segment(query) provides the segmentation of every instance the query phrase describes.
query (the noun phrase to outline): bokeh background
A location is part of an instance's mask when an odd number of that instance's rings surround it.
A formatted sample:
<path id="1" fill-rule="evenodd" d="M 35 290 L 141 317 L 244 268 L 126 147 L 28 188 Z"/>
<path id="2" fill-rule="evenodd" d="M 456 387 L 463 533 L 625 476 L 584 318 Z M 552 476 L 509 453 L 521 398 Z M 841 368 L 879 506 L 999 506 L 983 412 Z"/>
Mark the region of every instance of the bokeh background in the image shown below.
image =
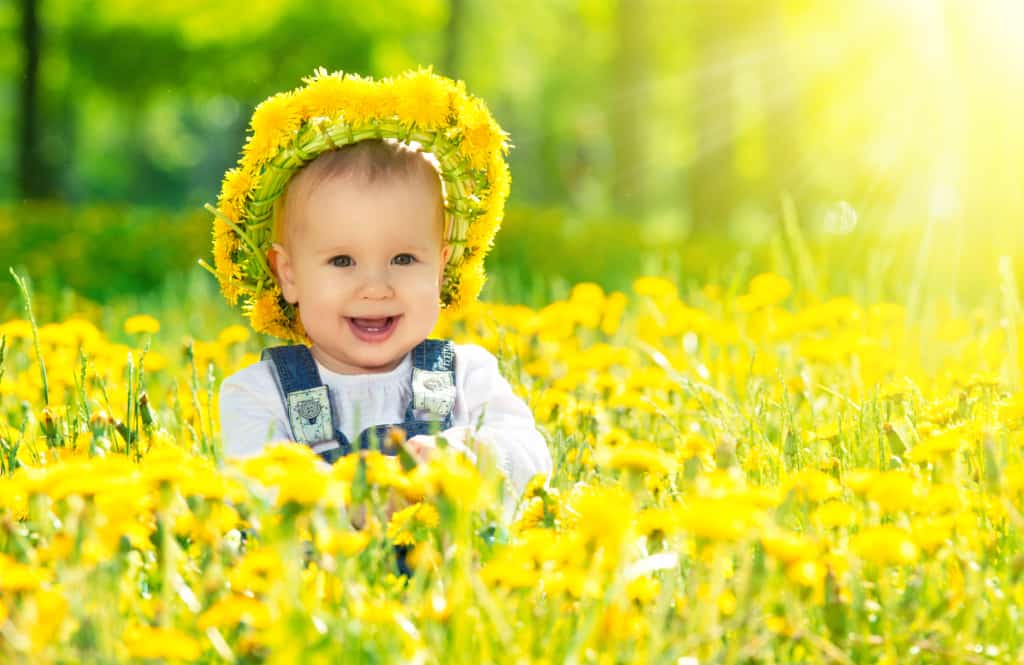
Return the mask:
<path id="1" fill-rule="evenodd" d="M 215 199 L 222 173 L 237 160 L 251 108 L 272 92 L 294 87 L 318 66 L 384 77 L 421 64 L 468 83 L 512 136 L 513 187 L 508 213 L 491 257 L 485 298 L 537 305 L 565 294 L 575 281 L 595 281 L 608 289 L 624 288 L 638 274 L 664 274 L 691 290 L 711 283 L 728 291 L 764 269 L 790 278 L 800 299 L 839 294 L 905 304 L 913 317 L 923 302 L 966 309 L 1000 295 L 999 261 L 1016 273 L 1021 269 L 1024 154 L 1024 4 L 1014 0 L 618 0 L 387 0 L 313 3 L 290 0 L 6 0 L 0 4 L 0 309 L 5 318 L 21 312 L 9 266 L 29 275 L 42 319 L 83 312 L 117 321 L 126 311 L 181 311 L 181 330 L 217 330 L 236 315 L 219 304 L 213 279 L 195 265 L 208 252 L 210 219 L 201 204 Z"/>

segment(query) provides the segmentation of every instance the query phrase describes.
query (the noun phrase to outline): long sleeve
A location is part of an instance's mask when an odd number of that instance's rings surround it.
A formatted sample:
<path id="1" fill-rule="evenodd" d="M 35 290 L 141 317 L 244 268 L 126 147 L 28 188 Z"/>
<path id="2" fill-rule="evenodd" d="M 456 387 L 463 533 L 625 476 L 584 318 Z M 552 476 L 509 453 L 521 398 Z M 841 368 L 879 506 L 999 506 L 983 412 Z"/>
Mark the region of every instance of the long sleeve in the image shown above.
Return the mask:
<path id="1" fill-rule="evenodd" d="M 507 380 L 501 375 L 497 360 L 489 351 L 477 345 L 456 345 L 456 367 L 458 392 L 454 407 L 453 420 L 457 425 L 442 432 L 443 436 L 463 448 L 468 437 L 489 446 L 499 468 L 509 481 L 514 495 L 509 498 L 513 507 L 532 478 L 539 473 L 549 477 L 552 470 L 552 459 L 545 440 L 536 427 L 533 416 L 525 402 L 515 394 Z"/>
<path id="2" fill-rule="evenodd" d="M 224 452 L 225 457 L 245 457 L 258 454 L 267 442 L 291 439 L 291 433 L 278 390 L 268 368 L 261 362 L 247 367 L 225 379 L 221 386 L 219 396 L 219 409 Z"/>

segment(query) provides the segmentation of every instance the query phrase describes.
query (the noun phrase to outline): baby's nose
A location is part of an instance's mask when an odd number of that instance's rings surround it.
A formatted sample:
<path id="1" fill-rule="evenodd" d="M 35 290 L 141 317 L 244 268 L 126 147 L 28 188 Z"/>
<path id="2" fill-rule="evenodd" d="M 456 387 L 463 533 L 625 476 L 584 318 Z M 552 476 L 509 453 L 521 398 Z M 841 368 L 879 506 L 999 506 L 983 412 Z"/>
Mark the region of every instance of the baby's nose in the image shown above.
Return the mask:
<path id="1" fill-rule="evenodd" d="M 360 294 L 363 298 L 372 299 L 391 297 L 394 293 L 391 282 L 386 273 L 382 272 L 375 272 L 367 275 L 360 288 Z"/>

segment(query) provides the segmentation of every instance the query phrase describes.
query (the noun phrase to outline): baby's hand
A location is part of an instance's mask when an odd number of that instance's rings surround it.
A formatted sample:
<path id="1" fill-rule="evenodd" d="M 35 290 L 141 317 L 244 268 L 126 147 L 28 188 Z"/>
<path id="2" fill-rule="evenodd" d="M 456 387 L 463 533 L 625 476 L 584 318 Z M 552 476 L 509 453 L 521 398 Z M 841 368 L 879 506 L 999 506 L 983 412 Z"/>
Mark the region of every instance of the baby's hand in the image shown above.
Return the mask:
<path id="1" fill-rule="evenodd" d="M 435 453 L 438 448 L 436 438 L 431 435 L 417 435 L 407 440 L 406 445 L 418 460 L 422 463 L 427 462 Z"/>

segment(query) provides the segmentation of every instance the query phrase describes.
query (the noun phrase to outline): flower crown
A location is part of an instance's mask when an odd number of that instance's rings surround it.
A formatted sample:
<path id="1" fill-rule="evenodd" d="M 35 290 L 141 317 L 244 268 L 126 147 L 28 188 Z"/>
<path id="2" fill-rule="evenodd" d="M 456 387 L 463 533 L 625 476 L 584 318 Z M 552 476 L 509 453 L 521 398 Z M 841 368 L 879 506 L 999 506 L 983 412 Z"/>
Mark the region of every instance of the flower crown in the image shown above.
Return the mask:
<path id="1" fill-rule="evenodd" d="M 421 69 L 378 80 L 318 68 L 302 87 L 270 96 L 256 107 L 238 166 L 225 172 L 217 207 L 205 205 L 214 214 L 213 243 L 215 269 L 205 265 L 217 278 L 224 296 L 232 306 L 240 300 L 254 330 L 299 343 L 307 340 L 295 307 L 285 301 L 266 259 L 274 237 L 274 207 L 290 179 L 301 167 L 322 153 L 366 139 L 392 138 L 407 144 L 414 142 L 437 159 L 444 184 L 446 219 L 445 239 L 452 247 L 441 286 L 441 305 L 454 310 L 476 298 L 485 281 L 483 260 L 500 225 L 511 178 L 505 158 L 508 151 L 507 135 L 498 125 L 482 100 L 467 93 L 463 83 Z"/>

